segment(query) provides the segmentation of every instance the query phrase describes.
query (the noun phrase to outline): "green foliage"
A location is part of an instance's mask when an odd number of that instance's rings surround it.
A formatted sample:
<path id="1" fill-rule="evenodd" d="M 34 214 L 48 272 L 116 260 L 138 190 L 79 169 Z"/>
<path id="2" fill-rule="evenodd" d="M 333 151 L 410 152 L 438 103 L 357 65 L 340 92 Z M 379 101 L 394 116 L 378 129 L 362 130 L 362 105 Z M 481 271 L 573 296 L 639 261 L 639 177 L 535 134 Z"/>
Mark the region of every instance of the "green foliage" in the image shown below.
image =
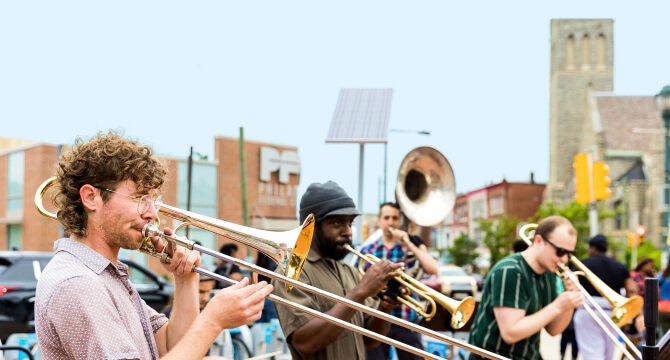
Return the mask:
<path id="1" fill-rule="evenodd" d="M 501 259 L 509 255 L 513 244 L 517 237 L 516 230 L 517 226 L 520 222 L 519 218 L 503 215 L 495 222 L 488 220 L 478 220 L 479 226 L 483 234 L 483 244 L 489 249 L 491 258 L 490 257 L 491 267 L 492 267 Z"/>
<path id="2" fill-rule="evenodd" d="M 631 257 L 632 247 L 626 247 L 625 252 L 625 262 L 628 266 L 629 269 L 633 269 L 637 265 L 637 261 L 641 258 L 646 257 L 651 258 L 654 262 L 655 268 L 659 271 L 661 264 L 661 259 L 662 251 L 653 246 L 649 241 L 645 241 L 637 247 L 637 256 L 635 264 L 631 264 Z"/>
<path id="3" fill-rule="evenodd" d="M 472 240 L 465 234 L 462 234 L 453 240 L 453 246 L 447 249 L 447 250 L 453 259 L 453 263 L 459 266 L 462 266 L 471 263 L 476 259 L 477 255 L 475 251 L 478 245 L 476 241 Z"/>
<path id="4" fill-rule="evenodd" d="M 578 237 L 576 248 L 578 258 L 582 258 L 587 256 L 588 242 L 590 232 L 589 215 L 589 207 L 585 204 L 578 204 L 575 200 L 568 205 L 562 208 L 557 206 L 552 202 L 545 202 L 538 210 L 533 221 L 536 222 L 549 216 L 554 215 L 559 215 L 569 219 L 577 231 Z M 603 202 L 599 202 L 598 216 L 599 220 L 614 217 L 619 210 L 613 211 L 605 211 Z"/>

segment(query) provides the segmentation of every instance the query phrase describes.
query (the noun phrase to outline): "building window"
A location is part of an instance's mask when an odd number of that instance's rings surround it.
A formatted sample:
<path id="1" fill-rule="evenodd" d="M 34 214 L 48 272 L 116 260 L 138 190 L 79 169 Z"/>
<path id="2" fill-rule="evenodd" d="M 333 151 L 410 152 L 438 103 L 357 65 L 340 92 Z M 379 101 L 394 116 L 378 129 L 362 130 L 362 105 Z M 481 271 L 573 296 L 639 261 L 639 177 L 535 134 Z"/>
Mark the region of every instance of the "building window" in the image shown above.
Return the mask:
<path id="1" fill-rule="evenodd" d="M 191 198 L 190 211 L 198 214 L 216 218 L 217 214 L 217 165 L 210 163 L 193 162 L 192 166 L 191 187 Z M 187 209 L 188 193 L 188 161 L 180 161 L 178 167 L 178 207 L 182 209 Z M 216 251 L 216 236 L 214 233 L 191 226 L 189 229 L 189 239 L 193 241 L 198 241 L 202 246 Z M 201 260 L 203 267 L 212 269 L 216 266 L 214 257 L 209 256 L 203 256 Z"/>
<path id="2" fill-rule="evenodd" d="M 613 205 L 615 213 L 614 222 L 615 231 L 616 230 L 621 230 L 623 227 L 623 215 L 624 217 L 622 206 L 622 200 L 616 200 Z"/>
<path id="3" fill-rule="evenodd" d="M 495 215 L 502 214 L 504 211 L 504 207 L 503 196 L 501 195 L 490 198 L 489 202 L 490 210 L 490 215 Z"/>
<path id="4" fill-rule="evenodd" d="M 473 220 L 485 218 L 486 214 L 485 213 L 485 199 L 481 198 L 483 199 L 479 199 L 472 201 L 472 218 Z"/>
<path id="5" fill-rule="evenodd" d="M 591 69 L 591 48 L 590 39 L 588 35 L 589 34 L 583 36 L 582 43 L 582 52 L 581 56 L 582 60 L 581 69 L 583 71 L 587 71 Z"/>
<path id="6" fill-rule="evenodd" d="M 607 70 L 606 69 L 606 61 L 605 63 L 606 55 L 606 45 L 605 38 L 603 34 L 599 34 L 596 45 L 597 51 L 597 55 L 596 70 L 601 71 Z"/>
<path id="7" fill-rule="evenodd" d="M 19 224 L 11 224 L 7 226 L 8 237 L 7 235 L 8 240 L 7 244 L 8 250 L 22 250 L 22 226 Z"/>
<path id="8" fill-rule="evenodd" d="M 575 43 L 574 36 L 570 35 L 567 40 L 566 49 L 566 70 L 570 71 L 575 70 L 575 63 L 574 59 L 575 49 Z"/>
<path id="9" fill-rule="evenodd" d="M 466 221 L 467 217 L 467 206 L 464 204 L 460 205 L 459 204 L 456 208 L 455 221 L 453 222 L 458 223 L 462 223 Z"/>
<path id="10" fill-rule="evenodd" d="M 24 169 L 24 152 L 17 152 L 9 154 L 8 159 L 8 200 L 7 209 L 9 212 L 14 211 L 21 211 L 23 206 Z"/>
<path id="11" fill-rule="evenodd" d="M 479 229 L 478 227 L 473 230 L 473 240 L 474 240 L 479 243 L 482 243 L 483 239 L 483 233 L 480 228 Z"/>

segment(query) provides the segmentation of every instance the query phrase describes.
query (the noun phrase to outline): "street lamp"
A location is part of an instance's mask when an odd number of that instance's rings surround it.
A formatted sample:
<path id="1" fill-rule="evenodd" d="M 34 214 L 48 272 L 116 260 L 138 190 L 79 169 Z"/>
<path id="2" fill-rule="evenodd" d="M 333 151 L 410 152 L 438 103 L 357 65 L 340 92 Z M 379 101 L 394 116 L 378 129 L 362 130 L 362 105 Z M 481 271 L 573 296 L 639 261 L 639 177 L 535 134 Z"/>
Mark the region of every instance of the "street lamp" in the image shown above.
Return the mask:
<path id="1" fill-rule="evenodd" d="M 670 86 L 666 86 L 654 97 L 655 105 L 662 114 L 665 130 L 665 155 L 664 160 L 665 166 L 664 189 L 663 227 L 664 232 L 662 237 L 663 255 L 662 262 L 667 262 L 668 245 L 666 240 L 668 233 L 668 214 L 670 203 L 670 151 Z"/>
<path id="2" fill-rule="evenodd" d="M 384 169 L 383 192 L 383 202 L 386 203 L 387 186 L 386 188 L 387 182 L 387 150 L 388 140 L 384 145 Z M 431 134 L 429 131 L 423 130 L 418 130 L 396 129 L 390 129 L 389 132 L 396 132 L 413 133 L 427 136 Z"/>

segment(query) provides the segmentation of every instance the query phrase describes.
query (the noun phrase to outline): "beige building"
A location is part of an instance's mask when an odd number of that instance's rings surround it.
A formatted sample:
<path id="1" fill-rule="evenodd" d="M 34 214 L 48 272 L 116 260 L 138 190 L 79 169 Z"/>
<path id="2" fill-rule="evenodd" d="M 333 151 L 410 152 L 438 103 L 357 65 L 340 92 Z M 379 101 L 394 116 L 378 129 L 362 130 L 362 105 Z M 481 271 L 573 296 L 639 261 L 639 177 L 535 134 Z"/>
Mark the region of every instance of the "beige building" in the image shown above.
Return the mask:
<path id="1" fill-rule="evenodd" d="M 543 199 L 564 205 L 572 201 L 575 195 L 573 159 L 577 153 L 589 153 L 593 161 L 604 161 L 610 168 L 612 196 L 596 205 L 602 210 L 616 210 L 620 213 L 613 219 L 604 220 L 599 223 L 599 232 L 606 234 L 623 241 L 627 232 L 634 230 L 637 225 L 647 226 L 647 238 L 659 248 L 661 243 L 663 156 L 662 120 L 653 103 L 653 95 L 639 96 L 618 96 L 613 93 L 613 53 L 613 20 L 606 19 L 586 20 L 560 20 L 551 21 L 550 146 L 550 178 Z"/>

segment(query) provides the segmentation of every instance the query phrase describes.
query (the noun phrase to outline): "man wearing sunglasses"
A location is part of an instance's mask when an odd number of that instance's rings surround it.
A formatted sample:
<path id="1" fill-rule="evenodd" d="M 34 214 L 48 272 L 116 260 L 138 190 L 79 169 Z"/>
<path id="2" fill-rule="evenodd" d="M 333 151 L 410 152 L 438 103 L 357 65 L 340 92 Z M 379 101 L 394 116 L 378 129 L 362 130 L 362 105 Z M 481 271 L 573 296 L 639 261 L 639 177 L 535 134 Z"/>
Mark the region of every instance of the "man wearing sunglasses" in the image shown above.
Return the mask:
<path id="1" fill-rule="evenodd" d="M 162 266 L 175 277 L 174 303 L 169 320 L 148 306 L 139 296 L 129 279 L 128 267 L 118 259 L 120 249 L 137 250 L 143 242 L 142 227 L 155 220 L 162 203 L 160 191 L 167 173 L 167 166 L 154 157 L 152 149 L 111 133 L 101 134 L 86 142 L 78 139 L 72 150 L 63 154 L 58 166 L 54 198 L 58 219 L 68 237 L 57 240 L 54 246 L 55 255 L 41 274 L 36 291 L 35 312 L 36 333 L 45 359 L 178 359 L 202 359 L 213 341 L 222 330 L 253 322 L 260 317 L 265 297 L 273 290 L 272 286 L 265 283 L 250 285 L 245 280 L 218 293 L 199 316 L 199 275 L 190 270 L 201 262 L 199 253 L 180 246 L 173 248 L 156 238 L 152 239 L 157 250 L 167 252 L 173 262 Z M 164 228 L 165 233 L 172 234 L 171 228 Z"/>
<path id="2" fill-rule="evenodd" d="M 471 328 L 469 342 L 473 345 L 512 359 L 540 359 L 539 346 L 541 329 L 545 329 L 551 336 L 560 335 L 569 324 L 575 308 L 582 306 L 583 296 L 569 280 L 563 280 L 564 292 L 558 295 L 556 271 L 559 263 L 567 263 L 569 254 L 574 252 L 578 233 L 566 218 L 559 216 L 551 216 L 541 221 L 536 229 L 532 245 L 522 252 L 511 255 L 498 262 L 489 272 L 483 290 L 481 301 Z M 484 359 L 474 353 L 468 359 Z"/>
<path id="3" fill-rule="evenodd" d="M 589 240 L 588 258 L 580 260 L 596 277 L 600 279 L 610 288 L 618 293 L 624 288 L 628 297 L 637 295 L 637 285 L 631 277 L 627 267 L 623 264 L 607 256 L 608 242 L 604 235 L 598 234 Z M 607 334 L 588 313 L 583 307 L 575 311 L 574 326 L 578 347 L 584 359 L 611 359 L 615 351 L 616 345 Z M 602 296 L 586 278 L 580 276 L 580 283 L 584 288 L 610 317 L 612 307 L 608 300 Z"/>

